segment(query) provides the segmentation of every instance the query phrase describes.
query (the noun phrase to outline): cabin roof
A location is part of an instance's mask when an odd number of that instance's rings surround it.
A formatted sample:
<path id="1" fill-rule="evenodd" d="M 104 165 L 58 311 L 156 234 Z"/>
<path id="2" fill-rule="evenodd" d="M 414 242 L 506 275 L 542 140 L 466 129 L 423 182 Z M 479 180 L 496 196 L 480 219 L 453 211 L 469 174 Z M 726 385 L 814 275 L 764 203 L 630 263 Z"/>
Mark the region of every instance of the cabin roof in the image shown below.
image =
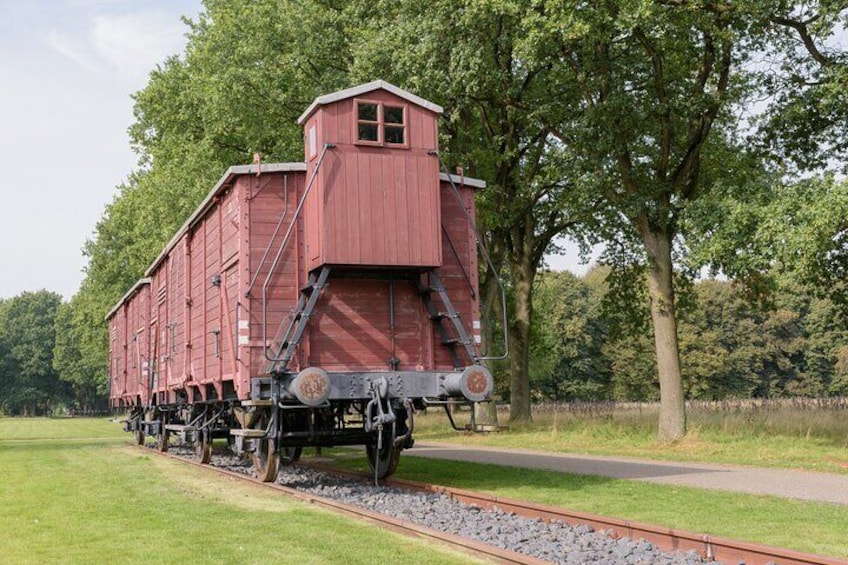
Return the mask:
<path id="1" fill-rule="evenodd" d="M 439 114 L 443 113 L 443 108 L 436 104 L 426 100 L 383 80 L 377 80 L 332 93 L 320 96 L 314 100 L 298 119 L 297 123 L 302 125 L 318 106 L 325 105 L 371 92 L 375 90 L 382 89 L 408 101 L 431 111 Z"/>

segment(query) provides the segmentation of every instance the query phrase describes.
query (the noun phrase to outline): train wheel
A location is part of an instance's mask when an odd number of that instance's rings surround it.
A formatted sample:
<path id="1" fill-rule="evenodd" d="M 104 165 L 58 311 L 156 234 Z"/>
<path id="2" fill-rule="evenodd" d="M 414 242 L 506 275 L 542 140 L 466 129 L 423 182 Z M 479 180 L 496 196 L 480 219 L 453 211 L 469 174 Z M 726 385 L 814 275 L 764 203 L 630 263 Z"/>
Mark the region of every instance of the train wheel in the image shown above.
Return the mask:
<path id="1" fill-rule="evenodd" d="M 302 453 L 302 447 L 287 447 L 282 450 L 280 459 L 280 463 L 285 466 L 290 465 L 300 460 Z"/>
<path id="2" fill-rule="evenodd" d="M 198 459 L 201 464 L 207 464 L 211 461 L 212 445 L 210 435 L 207 431 L 198 431 L 195 443 L 195 453 Z"/>
<path id="3" fill-rule="evenodd" d="M 167 452 L 169 447 L 169 442 L 170 432 L 164 428 L 160 428 L 159 434 L 157 436 L 157 447 L 158 451 L 163 452 Z"/>
<path id="4" fill-rule="evenodd" d="M 255 440 L 256 447 L 252 455 L 254 469 L 259 479 L 263 482 L 271 482 L 276 479 L 278 472 L 278 466 L 279 458 L 275 448 L 275 440 L 263 438 Z"/>
<path id="5" fill-rule="evenodd" d="M 383 432 L 382 446 L 378 451 L 376 440 L 372 443 L 366 444 L 366 452 L 371 474 L 377 479 L 383 479 L 389 476 L 395 472 L 399 463 L 400 449 L 393 444 L 391 434 Z"/>
<path id="6" fill-rule="evenodd" d="M 144 445 L 145 441 L 145 435 L 140 423 L 139 423 L 134 435 L 137 445 Z"/>

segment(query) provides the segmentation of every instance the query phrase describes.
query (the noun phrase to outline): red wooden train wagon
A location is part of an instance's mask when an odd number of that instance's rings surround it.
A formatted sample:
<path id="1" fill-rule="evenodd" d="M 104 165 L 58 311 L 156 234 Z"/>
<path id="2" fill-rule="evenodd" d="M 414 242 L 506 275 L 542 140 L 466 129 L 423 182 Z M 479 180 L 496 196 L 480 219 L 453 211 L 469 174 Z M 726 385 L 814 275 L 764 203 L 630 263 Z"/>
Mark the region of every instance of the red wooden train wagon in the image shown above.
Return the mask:
<path id="1" fill-rule="evenodd" d="M 128 412 L 127 427 L 143 443 L 145 435 L 155 436 L 160 449 L 166 450 L 171 433 L 195 444 L 199 457 L 208 462 L 213 438 L 227 436 L 234 451 L 251 455 L 258 474 L 266 480 L 275 478 L 278 463 L 297 459 L 303 446 L 364 444 L 375 476 L 384 477 L 395 469 L 400 451 L 412 445 L 414 407 L 426 402 L 485 401 L 494 386 L 490 372 L 482 365 L 476 231 L 473 226 L 475 190 L 486 186 L 482 181 L 441 173 L 437 149 L 437 118 L 442 108 L 381 80 L 317 98 L 298 120 L 304 126 L 305 162 L 231 166 L 130 292 L 109 312 L 111 404 Z"/>

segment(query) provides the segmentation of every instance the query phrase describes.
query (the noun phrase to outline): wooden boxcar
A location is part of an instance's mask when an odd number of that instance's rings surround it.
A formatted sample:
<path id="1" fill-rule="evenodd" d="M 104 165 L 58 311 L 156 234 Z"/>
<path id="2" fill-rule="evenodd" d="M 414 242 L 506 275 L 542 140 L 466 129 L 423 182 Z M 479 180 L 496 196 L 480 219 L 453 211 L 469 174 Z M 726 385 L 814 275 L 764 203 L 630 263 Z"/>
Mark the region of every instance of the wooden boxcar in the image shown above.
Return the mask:
<path id="1" fill-rule="evenodd" d="M 128 412 L 127 427 L 143 443 L 145 435 L 155 436 L 161 449 L 166 450 L 171 433 L 194 443 L 201 459 L 208 460 L 213 437 L 228 436 L 234 450 L 252 455 L 258 475 L 271 481 L 280 462 L 298 458 L 302 446 L 365 444 L 374 474 L 381 477 L 394 471 L 400 451 L 412 445 L 412 413 L 417 403 L 485 400 L 493 387 L 491 373 L 481 364 L 477 248 L 473 226 L 475 190 L 485 186 L 482 181 L 440 173 L 436 123 L 442 108 L 381 80 L 317 98 L 298 121 L 304 126 L 305 162 L 231 166 L 132 289 L 109 314 L 111 404 Z"/>

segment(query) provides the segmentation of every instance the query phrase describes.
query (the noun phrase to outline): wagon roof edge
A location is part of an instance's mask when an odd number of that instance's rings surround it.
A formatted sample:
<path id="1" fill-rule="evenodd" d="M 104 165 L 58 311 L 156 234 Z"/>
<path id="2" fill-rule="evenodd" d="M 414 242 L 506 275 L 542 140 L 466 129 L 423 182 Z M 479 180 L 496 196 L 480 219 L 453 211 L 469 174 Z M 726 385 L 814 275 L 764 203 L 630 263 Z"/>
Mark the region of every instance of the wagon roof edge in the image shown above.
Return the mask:
<path id="1" fill-rule="evenodd" d="M 239 165 L 229 167 L 224 174 L 178 231 L 174 235 L 169 242 L 145 272 L 145 277 L 150 277 L 155 270 L 186 232 L 206 213 L 213 202 L 214 197 L 236 176 L 248 174 L 283 172 L 305 172 L 307 168 L 306 162 L 286 162 L 284 163 L 271 163 L 256 165 Z"/>
<path id="2" fill-rule="evenodd" d="M 114 315 L 126 301 L 136 293 L 140 287 L 151 283 L 151 279 L 149 277 L 145 277 L 138 280 L 123 296 L 104 318 L 107 321 L 113 317 Z"/>
<path id="3" fill-rule="evenodd" d="M 487 184 L 484 180 L 455 174 L 440 173 L 440 180 L 446 182 L 452 182 L 461 186 L 463 185 L 478 189 L 482 189 L 486 188 Z"/>
<path id="4" fill-rule="evenodd" d="M 439 114 L 443 113 L 443 108 L 438 105 L 383 80 L 376 80 L 374 81 L 324 95 L 317 97 L 312 103 L 301 115 L 296 122 L 302 125 L 310 115 L 314 112 L 317 107 L 360 95 L 380 89 L 385 90 L 395 95 L 426 109 Z"/>

